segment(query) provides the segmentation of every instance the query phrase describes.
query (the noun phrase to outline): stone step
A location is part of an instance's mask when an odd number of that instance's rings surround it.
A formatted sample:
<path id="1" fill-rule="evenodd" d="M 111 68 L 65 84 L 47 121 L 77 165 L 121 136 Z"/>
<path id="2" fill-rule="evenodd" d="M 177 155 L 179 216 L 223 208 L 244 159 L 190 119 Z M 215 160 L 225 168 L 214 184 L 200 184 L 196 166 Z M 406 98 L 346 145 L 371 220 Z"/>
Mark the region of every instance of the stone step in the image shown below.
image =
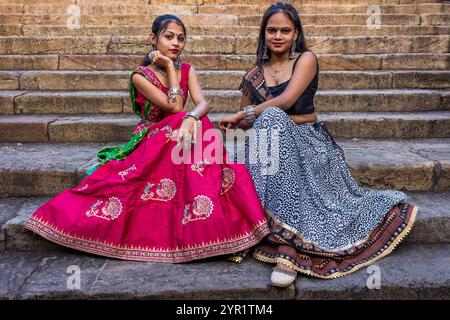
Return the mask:
<path id="1" fill-rule="evenodd" d="M 308 5 L 298 4 L 295 6 L 301 15 L 308 14 L 368 14 L 368 4 L 336 4 L 336 2 L 332 2 L 326 5 L 322 4 L 306 4 Z M 444 3 L 421 3 L 417 4 L 397 4 L 377 5 L 383 14 L 407 14 L 430 13 L 446 13 L 450 12 L 450 7 Z M 198 13 L 207 13 L 211 14 L 226 13 L 238 15 L 251 15 L 258 11 L 261 16 L 270 5 L 202 5 L 198 7 Z M 24 11 L 19 12 L 20 13 L 28 13 Z"/>
<path id="2" fill-rule="evenodd" d="M 0 199 L 0 240 L 0 247 L 8 251 L 12 250 L 42 252 L 60 248 L 60 246 L 46 240 L 23 227 L 25 223 L 34 212 L 43 204 L 52 198 L 48 197 L 34 197 L 32 198 L 14 198 Z M 408 201 L 419 206 L 419 213 L 417 217 L 416 223 L 410 235 L 405 239 L 405 243 L 413 244 L 450 243 L 450 193 L 414 193 L 408 193 Z"/>
<path id="3" fill-rule="evenodd" d="M 450 66 L 450 53 L 404 53 L 382 54 L 318 54 L 321 71 L 352 70 L 448 70 Z M 94 70 L 98 71 L 107 70 L 122 70 L 129 71 L 142 64 L 145 55 L 72 55 L 44 54 L 46 55 L 0 55 L 0 70 Z M 199 70 L 247 70 L 253 67 L 255 62 L 255 55 L 215 54 L 185 54 L 184 60 L 191 63 Z"/>
<path id="4" fill-rule="evenodd" d="M 73 114 L 80 113 L 119 113 L 123 112 L 124 100 L 129 100 L 128 93 L 120 91 L 82 91 L 78 92 L 60 91 L 53 92 L 37 91 L 31 91 L 27 92 L 21 91 L 0 91 L 0 113 L 36 113 L 40 114 L 51 113 Z"/>
<path id="5" fill-rule="evenodd" d="M 148 37 L 136 36 L 102 36 L 80 37 L 64 36 L 60 37 L 36 36 L 13 37 L 0 37 L 0 55 L 35 54 L 76 54 L 80 55 L 91 54 L 147 54 L 149 50 Z M 450 44 L 450 35 L 432 35 L 422 36 L 411 35 L 407 36 L 384 36 L 322 37 L 312 36 L 307 39 L 311 50 L 318 53 L 339 54 L 371 54 L 394 53 L 448 53 L 448 48 Z M 255 54 L 257 45 L 257 37 L 250 37 L 217 36 L 191 36 L 184 53 L 203 54 L 207 53 L 234 54 Z"/>
<path id="6" fill-rule="evenodd" d="M 450 110 L 450 95 L 448 90 L 406 89 L 378 89 L 368 90 L 319 90 L 314 98 L 317 111 L 322 112 L 402 112 L 445 111 Z M 34 91 L 12 90 L 10 91 L 0 91 L 0 114 L 49 114 L 53 113 L 60 114 L 118 113 L 132 113 L 131 103 L 127 91 Z M 242 94 L 237 90 L 204 90 L 204 95 L 210 106 L 212 112 L 237 112 L 240 108 L 240 101 Z"/>
<path id="7" fill-rule="evenodd" d="M 138 120 L 134 114 L 98 115 L 14 115 L 0 117 L 0 143 L 75 142 L 91 142 L 128 141 L 131 133 Z M 319 113 L 319 120 L 325 123 L 332 135 L 337 138 L 402 139 L 425 138 L 450 138 L 450 112 L 403 113 Z M 218 124 L 224 113 L 210 113 L 209 117 L 216 127 L 219 128 Z"/>
<path id="8" fill-rule="evenodd" d="M 96 4 L 121 4 L 146 5 L 195 5 L 199 6 L 204 5 L 245 5 L 254 4 L 255 0 L 169 0 L 171 1 L 163 0 L 103 0 L 99 1 L 96 1 Z M 295 0 L 290 3 L 295 6 L 302 5 L 384 5 L 413 4 L 437 3 L 441 3 L 443 0 Z M 92 4 L 92 0 L 48 0 L 44 1 L 28 0 L 15 0 L 16 4 L 30 5 L 43 4 L 72 4 L 85 5 Z M 258 0 L 259 5 L 269 5 L 274 1 L 270 0 Z M 10 4 L 11 0 L 0 0 L 0 4 Z"/>
<path id="9" fill-rule="evenodd" d="M 136 25 L 144 25 L 149 26 L 149 21 L 154 21 L 159 14 L 108 14 L 104 15 L 100 14 L 87 15 L 80 15 L 80 24 L 95 25 L 127 25 L 131 24 Z M 68 14 L 9 14 L 1 17 L 4 24 L 17 24 L 28 25 L 41 24 L 62 25 L 66 26 L 68 24 L 76 26 L 75 22 L 70 19 Z M 236 15 L 222 14 L 176 14 L 185 24 L 193 24 L 197 23 L 201 25 L 239 25 L 239 19 Z M 420 15 L 411 15 L 413 16 L 401 21 L 415 22 L 411 24 L 419 24 L 420 20 Z M 395 18 L 386 18 L 390 20 Z"/>
<path id="10" fill-rule="evenodd" d="M 197 23 L 201 25 L 238 25 L 259 26 L 263 15 L 257 14 L 236 16 L 232 14 L 202 14 L 183 13 L 177 14 L 184 23 L 189 24 Z M 149 21 L 153 21 L 159 14 L 151 13 L 153 14 L 105 14 L 92 12 L 88 14 L 80 14 L 79 24 L 96 25 L 127 25 L 131 24 L 136 25 L 144 25 L 148 26 Z M 311 24 L 318 25 L 322 24 L 339 25 L 360 25 L 375 24 L 367 13 L 324 13 L 308 14 L 302 13 L 301 18 L 303 24 Z M 450 14 L 446 13 L 400 14 L 389 14 L 381 11 L 379 17 L 383 25 L 448 25 Z M 70 21 L 68 14 L 19 14 L 11 13 L 2 17 L 3 24 L 19 24 L 23 25 L 38 24 L 66 25 L 68 23 L 74 26 L 75 22 Z"/>
<path id="11" fill-rule="evenodd" d="M 355 25 L 366 26 L 375 24 L 367 13 L 362 14 L 356 13 L 342 13 L 338 14 L 302 14 L 300 16 L 302 23 L 307 24 L 322 25 L 320 24 L 335 25 Z M 445 21 L 447 20 L 446 13 L 430 14 L 386 14 L 381 12 L 379 16 L 383 25 L 421 25 L 419 24 L 428 25 L 445 25 Z M 239 25 L 260 26 L 262 19 L 262 15 L 248 15 L 239 17 Z M 14 24 L 18 22 L 10 22 Z"/>
<path id="12" fill-rule="evenodd" d="M 0 71 L 0 90 L 46 90 L 69 91 L 104 90 L 129 90 L 130 71 L 29 71 L 25 72 L 9 71 Z M 413 71 L 385 70 L 387 71 L 321 71 L 319 78 L 319 88 L 329 90 L 337 89 L 342 90 L 369 89 L 401 89 L 405 88 L 418 89 L 450 89 L 450 71 L 437 70 Z M 239 71 L 197 70 L 200 84 L 203 89 L 225 89 L 229 90 L 238 88 L 245 71 Z"/>
<path id="13" fill-rule="evenodd" d="M 70 29 L 65 26 L 45 25 L 19 25 L 9 24 L 0 26 L 0 36 L 100 36 L 104 35 L 113 36 L 146 36 L 150 33 L 149 26 L 123 25 L 114 26 L 106 25 L 81 25 L 79 29 Z M 444 35 L 449 34 L 450 26 L 446 25 L 441 26 L 423 25 L 383 25 L 383 27 L 378 29 L 368 29 L 367 26 L 343 25 L 303 25 L 304 33 L 309 36 L 352 36 L 415 35 Z M 210 26 L 186 25 L 189 39 L 192 34 L 198 36 L 205 35 L 246 36 L 258 37 L 259 27 L 255 26 Z"/>
<path id="14" fill-rule="evenodd" d="M 0 299 L 18 299 L 22 300 L 49 299 L 159 299 L 204 299 L 256 299 L 260 300 L 271 299 L 283 300 L 295 298 L 294 286 L 281 290 L 270 285 L 271 266 L 248 258 L 240 264 L 228 261 L 222 257 L 182 264 L 164 264 L 117 260 L 71 251 L 52 250 L 48 252 L 39 253 L 25 252 L 8 252 L 0 255 L 0 266 L 2 270 L 0 277 Z M 70 266 L 79 267 L 81 274 L 80 289 L 69 289 Z"/>
<path id="15" fill-rule="evenodd" d="M 8 252 L 0 255 L 0 265 L 3 271 L 0 277 L 0 299 L 7 299 L 133 299 L 145 299 L 222 300 L 226 299 L 245 300 L 258 300 L 275 299 L 279 300 L 338 299 L 406 299 L 410 300 L 425 299 L 450 299 L 450 285 L 448 279 L 448 269 L 450 244 L 411 245 L 401 244 L 392 254 L 379 261 L 372 267 L 362 269 L 350 275 L 330 281 L 315 279 L 300 275 L 293 286 L 283 289 L 275 288 L 270 283 L 270 276 L 272 265 L 259 262 L 248 257 L 240 264 L 224 261 L 223 257 L 189 263 L 177 264 L 165 264 L 123 261 L 85 254 L 73 251 L 68 252 L 60 250 L 42 253 L 28 252 Z M 80 275 L 80 286 L 77 290 L 68 285 L 74 266 L 79 268 Z M 373 267 L 379 272 L 380 289 L 371 289 L 367 284 L 373 276 Z M 268 305 L 262 302 L 257 305 Z"/>
<path id="16" fill-rule="evenodd" d="M 356 180 L 364 186 L 385 189 L 391 189 L 413 191 L 442 191 L 450 189 L 450 139 L 436 139 L 392 140 L 336 139 L 344 150 L 349 167 Z M 68 144 L 54 143 L 34 143 L 29 144 L 0 144 L 0 167 L 0 194 L 5 197 L 40 196 L 56 194 L 67 188 L 75 186 L 84 178 L 85 172 L 97 163 L 96 154 L 104 145 L 96 143 L 72 143 Z M 238 152 L 242 152 L 242 142 L 237 142 Z M 227 149 L 233 154 L 233 145 L 227 145 Z M 116 142 L 107 145 L 121 145 L 124 143 Z"/>
<path id="17" fill-rule="evenodd" d="M 393 5 L 404 4 L 436 3 L 441 3 L 443 0 L 367 0 L 294 0 L 289 2 L 294 6 L 303 5 L 312 5 L 310 4 L 319 5 L 385 5 L 389 4 Z M 148 4 L 194 4 L 198 5 L 211 4 L 218 4 L 222 5 L 226 4 L 230 5 L 245 4 L 254 4 L 254 0 L 178 0 L 172 0 L 168 1 L 164 0 L 150 0 Z M 128 3 L 146 3 L 148 0 L 124 0 Z M 274 2 L 271 0 L 260 0 L 257 2 L 261 5 L 265 4 L 269 5 Z M 77 3 L 81 4 L 90 2 L 92 0 L 77 0 Z M 31 0 L 18 0 L 25 3 L 31 3 Z M 111 2 L 119 2 L 119 0 L 114 0 Z M 1 1 L 7 2 L 7 0 L 3 0 Z M 49 0 L 53 2 L 56 0 Z"/>
<path id="18" fill-rule="evenodd" d="M 163 14 L 169 12 L 176 14 L 230 14 L 238 16 L 244 15 L 263 14 L 266 9 L 269 5 L 242 4 L 232 5 L 218 5 L 204 4 L 199 6 L 191 5 L 166 5 L 163 7 L 159 5 L 133 5 L 133 6 L 121 4 L 91 4 L 79 4 L 80 15 L 102 15 L 113 14 L 117 15 L 126 14 Z M 450 6 L 439 3 L 424 3 L 420 4 L 405 4 L 378 5 L 380 12 L 384 14 L 409 14 L 432 13 L 446 13 L 450 12 Z M 68 6 L 57 4 L 32 4 L 28 5 L 18 4 L 0 4 L 0 14 L 31 14 L 35 15 L 50 14 L 66 14 Z M 368 10 L 368 5 L 357 5 L 353 4 L 351 5 L 297 5 L 296 8 L 302 14 L 322 14 L 327 13 L 338 14 L 367 14 Z"/>
<path id="19" fill-rule="evenodd" d="M 450 296 L 449 267 L 450 259 L 448 255 L 449 245 L 424 245 L 410 246 L 400 245 L 392 254 L 379 261 L 373 266 L 347 276 L 330 281 L 301 277 L 295 282 L 296 299 L 301 300 L 331 299 L 348 300 L 352 299 L 385 300 L 448 300 Z M 368 289 L 367 283 L 372 283 L 369 278 L 373 278 L 374 272 L 380 274 L 380 289 Z"/>

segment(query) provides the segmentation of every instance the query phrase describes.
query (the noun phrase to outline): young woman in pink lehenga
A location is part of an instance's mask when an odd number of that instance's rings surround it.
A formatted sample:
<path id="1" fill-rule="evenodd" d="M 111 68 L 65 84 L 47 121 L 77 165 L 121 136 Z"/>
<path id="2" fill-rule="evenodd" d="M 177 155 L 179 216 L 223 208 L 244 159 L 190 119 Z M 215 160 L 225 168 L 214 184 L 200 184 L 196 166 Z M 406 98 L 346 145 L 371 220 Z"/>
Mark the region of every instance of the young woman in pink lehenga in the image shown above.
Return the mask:
<path id="1" fill-rule="evenodd" d="M 65 190 L 40 207 L 25 224 L 27 228 L 52 241 L 68 247 L 100 255 L 129 260 L 176 263 L 227 254 L 239 261 L 238 252 L 242 252 L 258 243 L 269 231 L 264 212 L 250 176 L 244 165 L 226 163 L 227 154 L 219 134 L 207 117 L 208 107 L 198 82 L 196 72 L 190 64 L 180 62 L 179 57 L 185 45 L 186 34 L 184 24 L 174 15 L 162 15 L 154 21 L 150 38 L 153 49 L 143 64 L 131 73 L 130 94 L 134 111 L 142 119 L 135 128 L 129 142 L 123 146 L 103 149 L 98 154 L 101 164 L 90 170 L 87 177 L 76 187 Z M 192 113 L 183 112 L 189 92 L 196 106 Z M 202 135 L 212 134 L 214 141 L 209 143 L 202 142 Z M 179 156 L 183 154 L 192 156 L 192 161 L 179 162 Z"/>

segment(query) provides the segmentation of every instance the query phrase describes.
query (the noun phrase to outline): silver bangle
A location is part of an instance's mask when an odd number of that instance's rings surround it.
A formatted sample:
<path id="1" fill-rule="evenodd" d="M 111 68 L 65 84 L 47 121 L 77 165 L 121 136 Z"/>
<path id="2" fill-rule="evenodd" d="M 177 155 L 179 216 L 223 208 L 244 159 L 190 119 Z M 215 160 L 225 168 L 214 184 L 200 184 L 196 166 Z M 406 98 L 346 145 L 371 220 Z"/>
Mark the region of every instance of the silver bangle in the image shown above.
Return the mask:
<path id="1" fill-rule="evenodd" d="M 200 121 L 199 116 L 195 111 L 190 111 L 192 112 L 188 112 L 184 115 L 183 120 L 188 117 L 193 117 L 196 121 Z"/>
<path id="2" fill-rule="evenodd" d="M 256 119 L 255 108 L 257 106 L 253 105 L 248 105 L 250 106 L 247 106 L 243 109 L 244 113 L 245 119 L 249 124 L 253 124 L 254 123 Z"/>
<path id="3" fill-rule="evenodd" d="M 173 87 L 169 89 L 168 94 L 168 101 L 171 102 L 175 102 L 176 100 L 176 95 L 179 95 L 184 98 L 184 96 L 183 92 L 180 88 L 174 87 Z"/>

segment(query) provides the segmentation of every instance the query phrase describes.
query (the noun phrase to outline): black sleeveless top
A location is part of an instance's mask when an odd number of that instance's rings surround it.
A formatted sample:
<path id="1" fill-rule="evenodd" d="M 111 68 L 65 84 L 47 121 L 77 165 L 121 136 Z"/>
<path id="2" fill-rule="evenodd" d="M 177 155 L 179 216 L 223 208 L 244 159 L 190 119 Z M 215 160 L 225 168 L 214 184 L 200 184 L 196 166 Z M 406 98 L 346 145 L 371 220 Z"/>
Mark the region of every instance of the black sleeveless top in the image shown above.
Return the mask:
<path id="1" fill-rule="evenodd" d="M 291 115 L 302 114 L 308 114 L 313 113 L 315 109 L 314 102 L 314 96 L 318 88 L 318 83 L 319 65 L 317 61 L 317 70 L 315 76 L 310 83 L 303 93 L 292 106 L 292 107 L 287 110 L 286 109 L 286 113 Z M 267 87 L 272 95 L 274 97 L 279 96 L 287 87 L 290 81 L 289 80 L 278 85 L 274 86 Z M 301 55 L 299 55 L 294 63 L 292 72 L 291 77 L 294 71 L 296 65 Z"/>

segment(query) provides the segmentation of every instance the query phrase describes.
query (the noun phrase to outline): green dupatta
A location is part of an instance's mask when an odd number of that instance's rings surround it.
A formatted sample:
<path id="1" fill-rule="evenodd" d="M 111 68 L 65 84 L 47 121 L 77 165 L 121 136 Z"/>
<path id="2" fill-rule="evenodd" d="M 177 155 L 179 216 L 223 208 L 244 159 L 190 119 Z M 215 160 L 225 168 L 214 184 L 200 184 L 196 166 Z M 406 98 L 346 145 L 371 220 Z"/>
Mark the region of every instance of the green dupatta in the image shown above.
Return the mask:
<path id="1" fill-rule="evenodd" d="M 87 171 L 86 175 L 91 175 L 96 169 L 108 162 L 114 160 L 124 160 L 137 146 L 142 140 L 148 131 L 148 126 L 135 134 L 130 134 L 130 140 L 126 144 L 122 146 L 108 147 L 102 149 L 97 153 L 97 157 L 100 163 L 96 165 Z M 144 108 L 144 118 L 140 111 L 140 105 L 136 103 L 136 89 L 132 81 L 130 79 L 130 87 L 129 89 L 132 106 L 134 113 L 140 117 L 144 121 L 149 121 L 145 119 L 147 119 L 150 109 L 151 105 L 150 101 L 146 100 Z M 150 82 L 153 83 L 148 77 L 142 70 L 137 69 L 130 73 L 130 78 L 136 73 L 141 75 Z"/>

